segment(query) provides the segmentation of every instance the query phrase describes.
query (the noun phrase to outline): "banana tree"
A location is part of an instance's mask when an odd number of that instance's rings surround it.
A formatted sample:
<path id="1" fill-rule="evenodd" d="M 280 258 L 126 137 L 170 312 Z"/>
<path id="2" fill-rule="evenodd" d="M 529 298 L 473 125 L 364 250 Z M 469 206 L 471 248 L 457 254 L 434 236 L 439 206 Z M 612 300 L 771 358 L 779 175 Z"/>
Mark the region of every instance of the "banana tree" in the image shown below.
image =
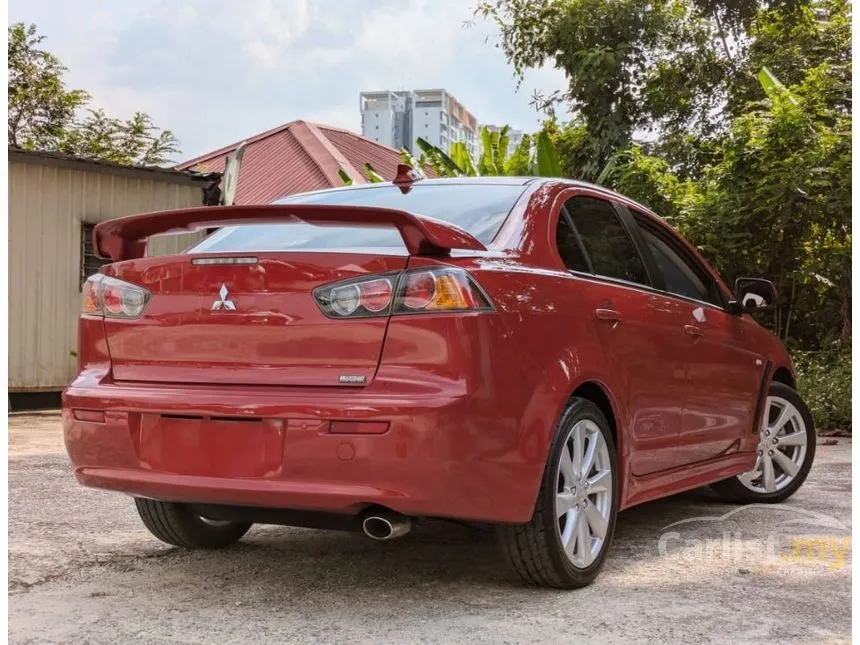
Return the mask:
<path id="1" fill-rule="evenodd" d="M 365 163 L 363 167 L 364 174 L 369 183 L 380 183 L 386 181 L 373 167 L 370 163 Z M 338 175 L 345 185 L 353 185 L 355 180 L 344 170 L 341 167 L 338 171 Z"/>
<path id="2" fill-rule="evenodd" d="M 474 160 L 463 142 L 452 143 L 449 154 L 419 136 L 415 142 L 421 153 L 418 159 L 404 147 L 401 151 L 401 159 L 424 176 L 424 168 L 429 165 L 439 177 L 481 176 L 500 176 L 514 174 L 522 174 L 522 163 L 517 167 L 510 163 L 508 125 L 494 132 L 485 126 L 481 127 L 482 152 L 479 159 Z M 524 143 L 528 150 L 528 173 L 535 176 L 554 177 L 563 177 L 558 155 L 548 133 L 542 130 L 536 136 L 528 138 Z M 364 171 L 368 180 L 373 183 L 385 180 L 368 164 L 364 164 Z M 339 175 L 345 185 L 351 185 L 354 180 L 341 168 Z"/>
<path id="3" fill-rule="evenodd" d="M 465 170 L 458 165 L 451 157 L 438 147 L 430 143 L 421 137 L 417 137 L 416 144 L 421 150 L 427 162 L 439 176 L 445 177 L 456 176 L 461 176 L 466 174 Z"/>
<path id="4" fill-rule="evenodd" d="M 508 156 L 509 136 L 508 138 L 509 126 L 506 125 L 497 131 L 491 131 L 486 127 L 481 127 L 482 153 L 479 163 L 479 167 L 482 175 L 504 175 L 506 163 Z"/>
<path id="5" fill-rule="evenodd" d="M 447 177 L 466 176 L 498 176 L 510 174 L 508 149 L 509 145 L 508 125 L 497 131 L 491 131 L 485 126 L 481 128 L 482 148 L 482 155 L 475 164 L 464 143 L 456 142 L 451 145 L 450 154 L 447 154 L 438 147 L 419 137 L 416 142 L 430 166 L 434 169 L 439 176 Z M 530 157 L 529 172 L 533 175 L 549 177 L 562 177 L 562 172 L 558 156 L 549 136 L 545 131 L 541 131 L 533 140 L 532 148 L 529 152 Z"/>

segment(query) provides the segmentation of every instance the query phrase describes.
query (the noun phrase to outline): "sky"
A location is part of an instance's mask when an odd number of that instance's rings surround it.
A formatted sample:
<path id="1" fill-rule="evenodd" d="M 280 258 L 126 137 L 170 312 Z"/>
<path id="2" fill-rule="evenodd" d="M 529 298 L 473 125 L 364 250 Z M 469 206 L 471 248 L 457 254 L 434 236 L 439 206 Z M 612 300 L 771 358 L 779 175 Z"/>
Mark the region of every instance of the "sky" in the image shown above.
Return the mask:
<path id="1" fill-rule="evenodd" d="M 67 66 L 66 87 L 85 89 L 94 97 L 91 106 L 104 108 L 111 116 L 128 118 L 136 111 L 149 112 L 157 126 L 171 129 L 180 141 L 181 152 L 173 161 L 188 159 L 298 118 L 360 131 L 359 91 L 445 87 L 484 124 L 506 124 L 528 131 L 536 129 L 541 117 L 528 103 L 535 88 L 548 92 L 565 87 L 564 74 L 550 66 L 527 73 L 518 90 L 513 68 L 497 45 L 497 27 L 472 13 L 476 0 L 107 0 L 9 0 L 9 22 L 35 23 L 46 39 L 42 44 Z"/>

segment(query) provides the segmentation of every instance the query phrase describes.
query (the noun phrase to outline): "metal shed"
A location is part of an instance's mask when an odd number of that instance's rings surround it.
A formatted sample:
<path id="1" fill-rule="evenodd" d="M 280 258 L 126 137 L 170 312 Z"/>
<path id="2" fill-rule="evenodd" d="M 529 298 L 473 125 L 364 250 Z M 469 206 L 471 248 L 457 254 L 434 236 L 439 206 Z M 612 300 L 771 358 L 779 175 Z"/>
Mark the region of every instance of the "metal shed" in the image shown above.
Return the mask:
<path id="1" fill-rule="evenodd" d="M 92 226 L 104 220 L 137 213 L 202 205 L 218 199 L 213 189 L 220 175 L 195 173 L 166 168 L 131 166 L 51 152 L 27 151 L 10 146 L 8 154 L 9 168 L 9 393 L 59 391 L 74 378 L 76 369 L 77 327 L 83 278 L 97 270 L 101 262 L 92 254 L 91 239 Z M 195 233 L 154 238 L 147 254 L 156 255 L 179 252 L 202 235 Z"/>

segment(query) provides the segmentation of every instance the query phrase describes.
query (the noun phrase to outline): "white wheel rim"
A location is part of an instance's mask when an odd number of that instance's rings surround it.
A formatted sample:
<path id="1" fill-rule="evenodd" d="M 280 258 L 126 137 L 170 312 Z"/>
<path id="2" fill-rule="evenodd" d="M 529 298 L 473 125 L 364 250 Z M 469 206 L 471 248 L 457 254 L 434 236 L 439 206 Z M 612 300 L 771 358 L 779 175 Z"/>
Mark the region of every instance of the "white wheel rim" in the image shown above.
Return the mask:
<path id="1" fill-rule="evenodd" d="M 787 487 L 795 479 L 802 467 L 807 453 L 807 429 L 803 418 L 798 410 L 792 403 L 780 397 L 771 396 L 767 398 L 766 409 L 760 432 L 757 460 L 753 470 L 738 476 L 738 480 L 751 491 L 763 494 L 775 493 Z"/>
<path id="2" fill-rule="evenodd" d="M 596 423 L 585 418 L 573 425 L 563 444 L 558 465 L 555 506 L 558 533 L 565 553 L 575 567 L 586 568 L 598 558 L 606 541 L 612 505 L 613 487 L 611 465 L 608 446 Z"/>

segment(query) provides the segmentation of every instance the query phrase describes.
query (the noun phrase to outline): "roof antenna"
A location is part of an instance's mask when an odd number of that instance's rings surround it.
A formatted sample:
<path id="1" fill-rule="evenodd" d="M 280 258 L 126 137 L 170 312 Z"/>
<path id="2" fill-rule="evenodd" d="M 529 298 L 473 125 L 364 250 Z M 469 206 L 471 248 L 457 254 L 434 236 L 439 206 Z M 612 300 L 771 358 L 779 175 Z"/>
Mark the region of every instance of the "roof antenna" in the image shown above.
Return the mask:
<path id="1" fill-rule="evenodd" d="M 392 182 L 395 185 L 399 187 L 402 193 L 408 193 L 412 186 L 412 182 L 423 179 L 423 175 L 414 169 L 410 165 L 403 163 L 398 163 L 397 168 L 396 175 Z"/>

